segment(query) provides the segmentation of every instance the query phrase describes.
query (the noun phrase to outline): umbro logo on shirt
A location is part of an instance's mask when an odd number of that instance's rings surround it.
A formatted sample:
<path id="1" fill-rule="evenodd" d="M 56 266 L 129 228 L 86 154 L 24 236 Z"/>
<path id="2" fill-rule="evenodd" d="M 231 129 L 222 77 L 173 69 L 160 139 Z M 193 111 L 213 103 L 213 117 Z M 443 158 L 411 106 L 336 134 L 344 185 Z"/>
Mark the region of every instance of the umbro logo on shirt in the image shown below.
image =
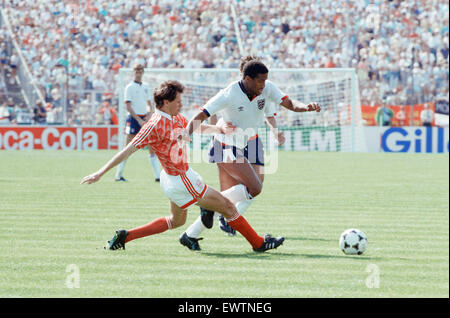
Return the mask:
<path id="1" fill-rule="evenodd" d="M 238 106 L 238 111 L 241 112 L 245 109 L 243 108 L 245 107 L 241 106 L 239 108 Z"/>

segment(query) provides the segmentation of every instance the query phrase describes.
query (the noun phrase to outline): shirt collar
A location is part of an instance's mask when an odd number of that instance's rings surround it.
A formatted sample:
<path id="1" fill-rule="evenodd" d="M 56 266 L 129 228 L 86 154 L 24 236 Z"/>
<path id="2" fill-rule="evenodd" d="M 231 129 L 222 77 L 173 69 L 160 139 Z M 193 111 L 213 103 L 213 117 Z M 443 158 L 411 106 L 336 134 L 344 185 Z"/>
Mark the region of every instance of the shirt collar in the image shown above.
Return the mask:
<path id="1" fill-rule="evenodd" d="M 170 120 L 172 120 L 172 116 L 158 109 L 155 109 L 155 113 L 156 113 Z"/>
<path id="2" fill-rule="evenodd" d="M 244 94 L 247 96 L 250 101 L 253 101 L 257 96 L 255 95 L 251 97 L 249 95 L 247 92 L 246 88 L 245 90 L 245 86 L 242 79 L 241 81 L 240 79 L 239 84 L 239 86 Z"/>

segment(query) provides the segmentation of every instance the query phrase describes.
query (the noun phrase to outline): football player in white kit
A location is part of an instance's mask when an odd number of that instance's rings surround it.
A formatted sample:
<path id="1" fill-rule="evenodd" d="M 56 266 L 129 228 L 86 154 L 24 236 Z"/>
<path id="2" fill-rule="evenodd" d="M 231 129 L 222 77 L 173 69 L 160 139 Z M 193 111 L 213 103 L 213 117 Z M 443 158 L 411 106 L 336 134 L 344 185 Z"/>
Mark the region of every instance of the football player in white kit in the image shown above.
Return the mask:
<path id="1" fill-rule="evenodd" d="M 320 106 L 314 102 L 306 104 L 291 99 L 277 88 L 277 86 L 268 80 L 268 69 L 261 61 L 254 59 L 246 63 L 243 67 L 241 80 L 232 83 L 208 101 L 204 107 L 192 118 L 187 127 L 189 135 L 205 120 L 218 112 L 223 116 L 216 125 L 228 126 L 236 126 L 238 130 L 233 136 L 227 135 L 215 134 L 213 138 L 209 161 L 217 164 L 219 173 L 221 191 L 235 189 L 235 191 L 244 191 L 247 199 L 239 201 L 233 201 L 233 197 L 242 198 L 241 193 L 229 193 L 227 197 L 235 204 L 239 214 L 245 212 L 262 189 L 262 184 L 264 177 L 264 155 L 263 146 L 257 134 L 257 130 L 264 121 L 265 117 L 270 117 L 274 110 L 269 108 L 271 104 L 278 104 L 294 112 L 320 111 Z M 188 239 L 198 244 L 198 236 L 204 229 L 212 227 L 214 212 L 202 209 L 201 216 L 181 236 Z M 226 223 L 221 225 L 221 229 L 233 234 Z M 279 140 L 283 139 L 282 135 L 275 134 Z M 275 122 L 271 120 L 270 126 L 274 126 Z M 240 183 L 243 187 L 234 187 Z"/>
<path id="2" fill-rule="evenodd" d="M 152 98 L 150 90 L 147 83 L 143 82 L 142 79 L 144 72 L 144 65 L 138 64 L 133 67 L 135 76 L 134 77 L 134 81 L 129 83 L 125 88 L 125 92 L 124 96 L 126 107 L 128 114 L 126 121 L 125 134 L 125 146 L 128 145 L 140 130 L 143 125 L 148 121 L 152 113 L 151 98 Z M 152 167 L 154 173 L 155 181 L 159 183 L 161 168 L 157 157 L 149 147 L 149 161 Z M 115 181 L 127 181 L 123 176 L 123 171 L 126 163 L 126 159 L 118 165 L 115 176 Z"/>

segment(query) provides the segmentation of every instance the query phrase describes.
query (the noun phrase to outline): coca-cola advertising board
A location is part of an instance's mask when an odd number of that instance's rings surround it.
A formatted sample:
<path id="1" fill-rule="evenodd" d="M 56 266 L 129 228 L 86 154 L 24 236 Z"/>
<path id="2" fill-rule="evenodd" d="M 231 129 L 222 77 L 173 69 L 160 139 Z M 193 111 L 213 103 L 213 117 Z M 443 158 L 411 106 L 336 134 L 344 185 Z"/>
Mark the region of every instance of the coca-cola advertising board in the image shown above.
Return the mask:
<path id="1" fill-rule="evenodd" d="M 118 128 L 114 126 L 78 127 L 54 126 L 0 126 L 0 150 L 30 150 L 34 149 L 55 150 L 89 150 L 112 149 L 118 149 Z"/>

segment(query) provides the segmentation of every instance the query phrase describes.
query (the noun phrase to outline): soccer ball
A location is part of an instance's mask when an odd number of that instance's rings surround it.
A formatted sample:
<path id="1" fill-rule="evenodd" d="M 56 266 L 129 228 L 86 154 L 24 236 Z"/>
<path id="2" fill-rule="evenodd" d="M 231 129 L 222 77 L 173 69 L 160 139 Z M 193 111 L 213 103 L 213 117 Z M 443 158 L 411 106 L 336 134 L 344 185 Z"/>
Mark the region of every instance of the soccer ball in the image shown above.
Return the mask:
<path id="1" fill-rule="evenodd" d="M 348 229 L 341 234 L 339 242 L 340 248 L 345 254 L 350 255 L 361 255 L 365 250 L 367 246 L 367 238 L 365 234 L 361 231 L 357 229 Z"/>

